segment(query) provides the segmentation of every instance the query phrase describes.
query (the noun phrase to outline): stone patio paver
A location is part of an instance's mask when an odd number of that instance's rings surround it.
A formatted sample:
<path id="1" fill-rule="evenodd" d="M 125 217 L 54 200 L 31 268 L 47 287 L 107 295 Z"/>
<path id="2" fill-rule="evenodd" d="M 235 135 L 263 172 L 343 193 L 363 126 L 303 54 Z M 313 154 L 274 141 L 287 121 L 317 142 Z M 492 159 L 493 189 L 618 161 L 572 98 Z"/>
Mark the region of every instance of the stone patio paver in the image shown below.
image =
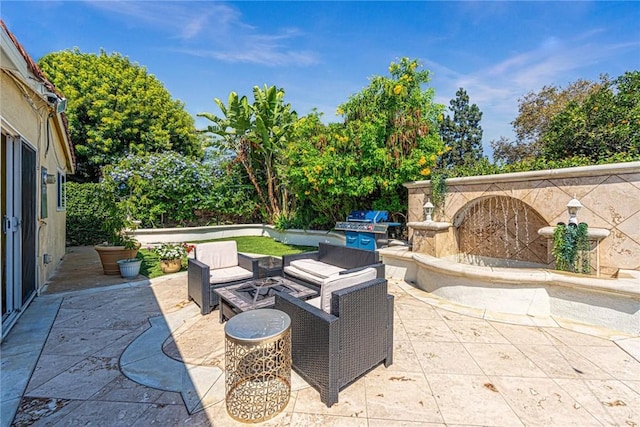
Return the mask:
<path id="1" fill-rule="evenodd" d="M 282 413 L 260 426 L 365 426 L 369 427 L 485 425 L 492 426 L 640 425 L 640 338 L 559 319 L 506 316 L 459 307 L 425 293 L 404 282 L 390 281 L 390 292 L 396 296 L 394 334 L 394 364 L 389 368 L 380 365 L 341 392 L 338 403 L 329 408 L 320 402 L 318 393 L 294 373 L 290 402 Z M 66 291 L 74 286 L 58 284 L 66 292 L 46 294 L 36 298 L 2 344 L 1 426 L 41 424 L 62 426 L 78 424 L 144 426 L 153 425 L 242 426 L 227 415 L 224 400 L 224 335 L 216 312 L 202 317 L 196 307 L 186 299 L 186 274 L 180 273 L 162 278 L 94 287 L 80 281 L 76 291 Z"/>

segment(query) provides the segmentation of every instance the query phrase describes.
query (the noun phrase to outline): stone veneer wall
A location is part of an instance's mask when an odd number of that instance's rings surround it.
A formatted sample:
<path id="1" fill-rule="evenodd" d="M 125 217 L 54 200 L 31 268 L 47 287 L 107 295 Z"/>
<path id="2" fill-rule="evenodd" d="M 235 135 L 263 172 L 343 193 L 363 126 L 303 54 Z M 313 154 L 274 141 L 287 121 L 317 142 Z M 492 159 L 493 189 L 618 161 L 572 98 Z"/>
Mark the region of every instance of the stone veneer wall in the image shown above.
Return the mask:
<path id="1" fill-rule="evenodd" d="M 549 264 L 551 242 L 536 234 L 539 228 L 569 221 L 566 206 L 574 195 L 584 205 L 578 214 L 578 221 L 587 223 L 590 228 L 603 228 L 611 232 L 599 245 L 601 270 L 603 274 L 615 274 L 619 268 L 640 270 L 640 161 L 616 164 L 449 179 L 444 212 L 435 215 L 434 221 L 451 223 L 453 227 L 440 233 L 439 247 L 434 249 L 434 231 L 410 228 L 409 236 L 413 243 L 414 251 L 439 256 L 455 255 L 459 253 L 498 258 L 505 257 Z M 408 222 L 422 222 L 424 218 L 423 205 L 431 194 L 430 180 L 405 183 L 409 193 Z"/>

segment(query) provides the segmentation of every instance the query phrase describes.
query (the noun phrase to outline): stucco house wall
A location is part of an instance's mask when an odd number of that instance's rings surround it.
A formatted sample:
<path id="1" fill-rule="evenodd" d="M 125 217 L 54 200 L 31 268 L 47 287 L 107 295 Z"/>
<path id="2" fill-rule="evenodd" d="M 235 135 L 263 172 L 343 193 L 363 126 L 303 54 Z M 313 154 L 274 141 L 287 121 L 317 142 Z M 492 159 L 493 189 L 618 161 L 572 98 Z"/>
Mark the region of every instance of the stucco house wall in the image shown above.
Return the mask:
<path id="1" fill-rule="evenodd" d="M 19 150 L 23 143 L 35 151 L 35 167 L 22 171 L 36 176 L 35 215 L 35 251 L 36 291 L 40 290 L 52 274 L 65 253 L 66 223 L 64 184 L 66 177 L 75 171 L 75 159 L 63 110 L 63 97 L 44 76 L 35 63 L 6 27 L 0 20 L 1 51 L 0 62 L 0 125 L 2 132 L 2 159 L 3 171 L 2 205 L 4 214 L 8 204 L 12 203 L 8 198 L 18 176 L 8 176 L 11 170 L 6 167 L 13 161 L 8 157 L 7 144 Z M 2 251 L 3 269 L 7 268 L 5 261 L 10 254 L 14 259 L 19 253 L 8 254 L 13 248 L 7 248 L 3 239 Z M 48 181 L 42 176 L 43 168 L 47 169 Z M 7 325 L 3 324 L 3 336 Z"/>

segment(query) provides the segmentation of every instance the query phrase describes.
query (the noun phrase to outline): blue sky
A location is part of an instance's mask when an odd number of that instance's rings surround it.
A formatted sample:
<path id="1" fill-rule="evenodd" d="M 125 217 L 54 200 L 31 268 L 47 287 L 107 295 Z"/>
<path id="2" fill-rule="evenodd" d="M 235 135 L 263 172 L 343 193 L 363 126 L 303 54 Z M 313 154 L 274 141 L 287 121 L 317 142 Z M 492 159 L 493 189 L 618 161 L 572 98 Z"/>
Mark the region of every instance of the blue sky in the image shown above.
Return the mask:
<path id="1" fill-rule="evenodd" d="M 640 2 L 322 2 L 308 1 L 302 2 L 116 1 L 1 1 L 0 16 L 35 60 L 47 53 L 77 47 L 83 52 L 119 52 L 146 68 L 160 80 L 174 97 L 181 100 L 192 115 L 201 112 L 218 113 L 214 98 L 226 100 L 231 90 L 249 96 L 254 85 L 275 85 L 285 89 L 286 99 L 301 116 L 315 107 L 325 114 L 324 121 L 339 121 L 335 114 L 337 106 L 367 85 L 369 77 L 375 74 L 386 75 L 389 63 L 403 56 L 418 59 L 432 74 L 430 85 L 435 89 L 436 101 L 448 106 L 458 88 L 463 87 L 483 113 L 485 154 L 490 154 L 489 141 L 504 136 L 513 138 L 511 122 L 517 115 L 518 98 L 531 91 L 537 92 L 545 85 L 564 86 L 579 79 L 597 80 L 602 72 L 614 77 L 626 71 L 640 69 Z M 196 119 L 199 129 L 207 125 L 206 120 Z"/>

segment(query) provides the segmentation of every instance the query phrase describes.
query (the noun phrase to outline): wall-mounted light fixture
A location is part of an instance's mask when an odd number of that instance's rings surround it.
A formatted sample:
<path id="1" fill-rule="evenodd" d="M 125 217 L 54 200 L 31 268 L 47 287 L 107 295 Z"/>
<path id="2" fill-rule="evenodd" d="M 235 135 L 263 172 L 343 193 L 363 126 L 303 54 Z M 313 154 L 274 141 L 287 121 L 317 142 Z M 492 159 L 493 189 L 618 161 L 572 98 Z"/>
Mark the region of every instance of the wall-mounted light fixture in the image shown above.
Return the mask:
<path id="1" fill-rule="evenodd" d="M 569 202 L 566 206 L 569 214 L 569 224 L 578 224 L 577 218 L 577 214 L 580 210 L 582 207 L 581 203 L 577 200 L 575 195 L 574 193 L 574 197 Z"/>
<path id="2" fill-rule="evenodd" d="M 56 104 L 56 111 L 59 115 L 60 114 L 66 111 L 67 105 L 67 99 L 65 98 L 60 98 L 58 102 Z"/>
<path id="3" fill-rule="evenodd" d="M 428 200 L 423 206 L 425 213 L 425 222 L 431 222 L 432 220 L 432 214 L 434 209 L 434 205 L 431 202 L 429 198 Z"/>
<path id="4" fill-rule="evenodd" d="M 67 98 L 61 97 L 56 94 L 52 92 L 45 92 L 44 95 L 46 96 L 47 100 L 51 105 L 55 107 L 56 113 L 60 114 L 66 111 L 67 105 Z"/>

